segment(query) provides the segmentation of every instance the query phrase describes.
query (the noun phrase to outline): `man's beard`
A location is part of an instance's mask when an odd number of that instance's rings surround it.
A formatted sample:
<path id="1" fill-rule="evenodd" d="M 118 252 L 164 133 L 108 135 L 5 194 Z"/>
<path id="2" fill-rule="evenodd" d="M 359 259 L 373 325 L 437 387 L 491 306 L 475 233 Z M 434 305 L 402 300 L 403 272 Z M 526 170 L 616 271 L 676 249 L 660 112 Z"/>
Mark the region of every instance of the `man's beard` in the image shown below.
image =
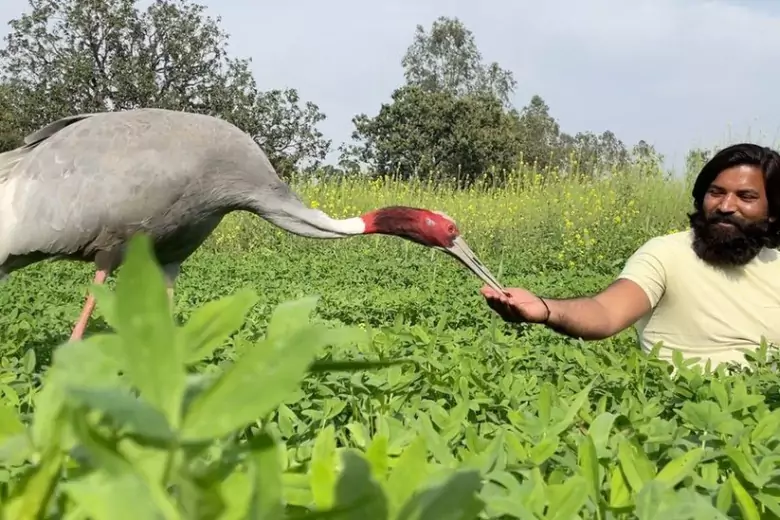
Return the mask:
<path id="1" fill-rule="evenodd" d="M 733 267 L 745 265 L 757 256 L 763 247 L 771 247 L 770 232 L 770 223 L 766 220 L 755 222 L 746 222 L 731 215 L 723 214 L 716 211 L 708 219 L 702 211 L 697 211 L 689 215 L 689 220 L 694 233 L 693 248 L 698 257 L 708 263 L 721 267 Z M 734 227 L 717 225 L 722 222 L 729 223 Z"/>

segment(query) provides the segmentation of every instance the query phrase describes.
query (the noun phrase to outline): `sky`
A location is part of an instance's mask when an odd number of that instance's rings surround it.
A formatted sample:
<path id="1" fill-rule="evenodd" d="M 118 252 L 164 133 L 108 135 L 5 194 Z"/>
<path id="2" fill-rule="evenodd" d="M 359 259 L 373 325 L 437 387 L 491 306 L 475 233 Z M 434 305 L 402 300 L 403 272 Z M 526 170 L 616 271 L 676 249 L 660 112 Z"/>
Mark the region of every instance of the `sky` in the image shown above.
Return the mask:
<path id="1" fill-rule="evenodd" d="M 373 3 L 363 0 L 298 0 L 286 7 L 279 0 L 198 0 L 212 16 L 221 16 L 221 25 L 230 35 L 230 55 L 251 58 L 256 80 L 262 90 L 295 87 L 303 99 L 315 102 L 328 118 L 318 126 L 335 148 L 351 138 L 353 116 L 361 112 L 373 116 L 404 80 L 401 61 L 419 23 L 427 29 L 438 16 L 458 17 L 472 32 L 485 62 L 495 61 L 513 72 L 518 83 L 513 102 L 519 110 L 535 93 L 543 97 L 564 132 L 611 130 L 629 146 L 644 138 L 665 156 L 668 167 L 681 167 L 689 148 L 721 146 L 745 140 L 773 146 L 780 145 L 780 3 L 767 0 L 535 0 L 397 0 Z M 27 10 L 27 0 L 1 0 L 0 5 L 0 37 L 8 33 L 7 21 Z"/>

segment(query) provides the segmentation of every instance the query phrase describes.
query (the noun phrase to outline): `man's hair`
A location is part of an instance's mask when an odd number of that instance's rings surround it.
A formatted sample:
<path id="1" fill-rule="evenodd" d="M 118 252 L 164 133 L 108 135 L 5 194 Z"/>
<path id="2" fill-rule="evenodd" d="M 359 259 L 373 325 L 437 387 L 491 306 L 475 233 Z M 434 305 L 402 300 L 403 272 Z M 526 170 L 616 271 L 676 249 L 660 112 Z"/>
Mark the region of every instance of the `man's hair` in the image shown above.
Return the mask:
<path id="1" fill-rule="evenodd" d="M 742 165 L 751 165 L 760 168 L 763 173 L 765 186 L 765 193 L 768 200 L 768 215 L 777 218 L 780 213 L 780 154 L 770 148 L 748 143 L 741 143 L 724 148 L 716 154 L 704 165 L 695 182 L 692 190 L 692 194 L 696 211 L 702 211 L 704 197 L 710 185 L 722 171 L 729 168 Z"/>
<path id="2" fill-rule="evenodd" d="M 758 226 L 764 228 L 763 245 L 769 248 L 780 248 L 780 191 L 780 154 L 772 149 L 749 143 L 740 143 L 722 149 L 704 165 L 694 184 L 692 192 L 695 210 L 689 217 L 692 227 L 697 220 L 703 219 L 703 200 L 710 185 L 722 171 L 729 168 L 742 165 L 749 165 L 758 167 L 763 173 L 766 197 L 768 201 L 768 217 L 775 218 L 774 222 L 768 221 Z"/>

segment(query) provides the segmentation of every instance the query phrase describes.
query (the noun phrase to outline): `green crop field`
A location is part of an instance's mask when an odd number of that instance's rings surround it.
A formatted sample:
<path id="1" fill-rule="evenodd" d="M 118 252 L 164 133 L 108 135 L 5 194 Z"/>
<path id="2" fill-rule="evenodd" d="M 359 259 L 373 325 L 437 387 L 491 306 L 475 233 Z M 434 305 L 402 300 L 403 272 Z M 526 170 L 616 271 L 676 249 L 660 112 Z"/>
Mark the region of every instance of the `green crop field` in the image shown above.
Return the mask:
<path id="1" fill-rule="evenodd" d="M 397 238 L 376 236 L 325 242 L 292 236 L 246 214 L 232 214 L 184 268 L 177 285 L 174 322 L 170 319 L 159 273 L 146 259 L 143 239 L 135 242 L 129 260 L 101 296 L 85 342 L 66 344 L 92 276 L 91 266 L 48 262 L 15 273 L 0 289 L 1 495 L 3 519 L 233 519 L 328 518 L 365 520 L 509 518 L 530 519 L 780 518 L 780 413 L 774 407 L 780 382 L 765 348 L 757 351 L 750 371 L 731 374 L 681 366 L 672 377 L 672 366 L 637 351 L 633 329 L 605 341 L 586 343 L 564 338 L 538 326 L 508 326 L 495 317 L 479 294 L 480 282 L 451 258 Z M 445 211 L 457 221 L 465 239 L 506 286 L 522 286 L 551 297 L 586 295 L 606 286 L 637 247 L 652 236 L 685 228 L 690 201 L 687 183 L 622 173 L 596 182 L 520 173 L 501 189 L 483 183 L 462 192 L 446 186 L 355 179 L 292 184 L 305 201 L 339 218 L 383 206 L 403 204 Z"/>

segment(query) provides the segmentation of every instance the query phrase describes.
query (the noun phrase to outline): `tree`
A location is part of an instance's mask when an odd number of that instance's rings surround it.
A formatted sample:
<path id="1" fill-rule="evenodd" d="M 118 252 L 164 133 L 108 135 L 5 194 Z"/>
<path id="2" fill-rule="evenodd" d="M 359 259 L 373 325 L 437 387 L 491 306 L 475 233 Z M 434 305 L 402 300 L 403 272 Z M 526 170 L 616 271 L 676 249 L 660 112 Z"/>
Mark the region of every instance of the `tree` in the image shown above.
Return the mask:
<path id="1" fill-rule="evenodd" d="M 15 103 L 8 118 L 13 121 L 20 136 L 63 116 L 83 112 L 100 112 L 146 107 L 166 108 L 216 115 L 232 122 L 250 134 L 267 149 L 272 163 L 284 170 L 294 167 L 305 158 L 317 160 L 324 158 L 330 145 L 313 126 L 324 118 L 313 103 L 299 108 L 296 90 L 259 92 L 249 69 L 249 60 L 231 59 L 226 51 L 228 36 L 219 26 L 220 19 L 205 16 L 204 6 L 184 0 L 156 0 L 143 11 L 138 10 L 137 0 L 30 0 L 31 11 L 10 22 L 11 30 L 0 53 L 3 82 L 14 90 Z"/>
<path id="2" fill-rule="evenodd" d="M 535 164 L 537 168 L 542 169 L 557 166 L 560 161 L 560 128 L 558 122 L 549 114 L 549 107 L 540 96 L 534 95 L 527 106 L 520 111 L 519 122 L 519 138 L 523 155 L 523 161 L 528 164 Z"/>
<path id="3" fill-rule="evenodd" d="M 394 91 L 391 103 L 383 104 L 377 116 L 371 119 L 363 113 L 352 120 L 356 127 L 352 139 L 365 141 L 362 147 L 352 146 L 350 152 L 360 162 L 371 163 L 378 174 L 396 174 L 403 178 L 416 177 L 425 178 L 440 175 L 459 178 L 466 185 L 477 176 L 493 168 L 506 170 L 514 167 L 519 151 L 517 114 L 504 111 L 498 99 L 490 94 L 475 93 L 459 96 L 447 91 L 430 92 L 418 86 L 404 86 Z"/>
<path id="4" fill-rule="evenodd" d="M 12 112 L 14 105 L 14 91 L 9 84 L 2 83 L 0 86 L 0 153 L 11 149 L 21 144 L 20 136 L 15 126 L 15 122 L 12 116 Z"/>
<path id="5" fill-rule="evenodd" d="M 482 56 L 478 49 L 472 32 L 457 18 L 442 17 L 433 22 L 429 34 L 421 25 L 417 25 L 413 42 L 408 48 L 402 60 L 402 64 L 407 85 L 413 85 L 432 92 L 446 92 L 457 95 L 491 92 L 507 107 L 511 107 L 510 97 L 516 85 L 512 72 L 501 68 L 495 61 L 488 65 L 482 64 Z"/>
<path id="6" fill-rule="evenodd" d="M 663 155 L 656 151 L 653 145 L 652 145 L 641 139 L 633 148 L 631 153 L 634 166 L 638 168 L 643 174 L 648 176 L 653 175 L 653 176 L 662 174 Z"/>
<path id="7" fill-rule="evenodd" d="M 391 103 L 383 104 L 374 119 L 360 113 L 352 120 L 356 128 L 351 137 L 361 144 L 341 147 L 340 166 L 353 172 L 362 164 L 369 164 L 377 174 L 393 173 L 405 178 L 412 177 L 446 176 L 457 177 L 466 184 L 489 169 L 510 169 L 516 166 L 520 151 L 518 116 L 508 100 L 515 85 L 511 72 L 503 70 L 495 63 L 484 65 L 472 34 L 459 20 L 440 17 L 433 24 L 429 34 L 418 25 L 415 37 L 402 59 L 406 84 L 393 92 Z"/>

